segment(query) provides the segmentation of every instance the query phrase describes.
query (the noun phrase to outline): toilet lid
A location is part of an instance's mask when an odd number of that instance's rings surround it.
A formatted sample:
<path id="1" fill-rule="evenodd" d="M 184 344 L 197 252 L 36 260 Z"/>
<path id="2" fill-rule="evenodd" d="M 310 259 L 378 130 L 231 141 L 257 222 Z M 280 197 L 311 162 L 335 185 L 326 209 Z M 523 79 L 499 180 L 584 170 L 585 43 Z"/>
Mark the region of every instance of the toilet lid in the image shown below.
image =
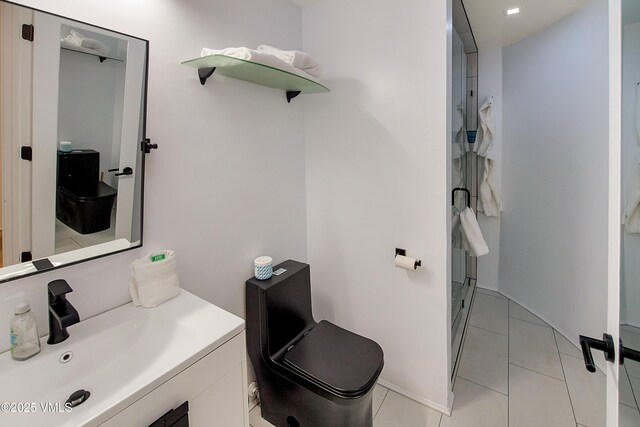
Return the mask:
<path id="1" fill-rule="evenodd" d="M 318 383 L 338 394 L 352 397 L 368 390 L 378 378 L 383 366 L 383 352 L 381 348 L 376 342 L 341 328 L 327 321 L 321 321 L 285 354 L 284 363 L 311 381 Z"/>
<path id="2" fill-rule="evenodd" d="M 117 194 L 117 190 L 113 188 L 101 181 L 71 188 L 60 186 L 59 190 L 68 196 L 85 201 L 91 201 L 115 196 Z"/>

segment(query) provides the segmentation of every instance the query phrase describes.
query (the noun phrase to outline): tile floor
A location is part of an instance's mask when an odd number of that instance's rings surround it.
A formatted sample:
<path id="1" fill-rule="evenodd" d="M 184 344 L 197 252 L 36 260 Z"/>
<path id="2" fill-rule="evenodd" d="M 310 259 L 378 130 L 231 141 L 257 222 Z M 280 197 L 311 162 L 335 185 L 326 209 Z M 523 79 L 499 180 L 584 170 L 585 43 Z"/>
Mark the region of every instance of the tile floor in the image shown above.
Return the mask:
<path id="1" fill-rule="evenodd" d="M 415 402 L 379 385 L 375 388 L 373 397 L 374 427 L 605 427 L 605 375 L 598 370 L 594 375 L 586 371 L 579 349 L 539 318 L 500 294 L 479 288 L 473 304 L 461 359 L 454 385 L 455 402 L 451 416 L 447 416 Z M 634 391 L 640 401 L 640 364 L 629 364 L 621 371 L 620 410 L 620 427 L 640 426 L 640 415 Z M 623 328 L 623 342 L 634 348 L 640 348 L 640 329 Z M 251 427 L 272 427 L 260 417 L 258 406 L 250 412 Z"/>

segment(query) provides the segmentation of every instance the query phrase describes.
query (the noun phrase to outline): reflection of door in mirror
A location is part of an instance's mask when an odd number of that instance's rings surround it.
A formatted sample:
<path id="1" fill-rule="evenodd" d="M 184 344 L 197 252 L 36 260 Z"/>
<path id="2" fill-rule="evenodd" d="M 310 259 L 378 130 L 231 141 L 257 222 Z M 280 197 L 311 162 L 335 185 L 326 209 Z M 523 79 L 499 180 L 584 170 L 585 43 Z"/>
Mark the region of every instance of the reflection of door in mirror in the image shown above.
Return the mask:
<path id="1" fill-rule="evenodd" d="M 2 193 L 2 215 L 0 223 L 2 247 L 0 282 L 39 269 L 30 263 L 20 264 L 35 259 L 48 258 L 53 267 L 139 246 L 142 238 L 141 220 L 144 162 L 140 144 L 145 135 L 144 128 L 147 46 L 146 41 L 72 20 L 0 1 L 1 38 L 0 45 L 0 145 Z M 38 35 L 30 40 L 28 28 Z"/>
<path id="2" fill-rule="evenodd" d="M 34 114 L 44 120 L 34 119 L 34 155 L 40 153 L 44 160 L 33 165 L 34 193 L 34 209 L 33 256 L 39 258 L 120 239 L 132 242 L 132 217 L 136 175 L 115 175 L 123 172 L 125 167 L 135 168 L 138 146 L 144 53 L 142 44 L 131 43 L 112 33 L 49 15 L 35 12 L 35 20 L 42 43 L 34 45 L 34 56 L 38 64 L 34 68 L 34 80 L 41 90 L 34 90 Z M 84 39 L 103 50 L 92 50 L 84 46 Z M 79 47 L 69 41 L 73 37 L 80 38 Z M 59 141 L 71 142 L 60 147 L 55 147 Z"/>
<path id="3" fill-rule="evenodd" d="M 0 108 L 0 144 L 2 191 L 2 225 L 0 234 L 2 239 L 2 266 L 11 265 L 21 262 L 23 252 L 28 252 L 30 247 L 31 233 L 30 221 L 31 215 L 31 164 L 21 159 L 21 146 L 31 146 L 31 135 L 32 121 L 31 117 L 32 63 L 33 44 L 24 40 L 16 29 L 23 25 L 30 25 L 33 20 L 33 10 L 6 3 L 0 3 L 1 32 L 0 51 L 0 85 L 2 92 Z"/>
<path id="4" fill-rule="evenodd" d="M 620 336 L 624 347 L 640 350 L 640 114 L 640 6 L 636 0 L 624 0 L 623 5 L 622 64 L 622 157 L 621 165 L 622 205 L 623 214 L 621 255 Z M 631 412 L 627 407 L 637 409 L 640 398 L 640 363 L 626 359 L 620 370 L 620 419 L 623 420 L 626 412 Z"/>

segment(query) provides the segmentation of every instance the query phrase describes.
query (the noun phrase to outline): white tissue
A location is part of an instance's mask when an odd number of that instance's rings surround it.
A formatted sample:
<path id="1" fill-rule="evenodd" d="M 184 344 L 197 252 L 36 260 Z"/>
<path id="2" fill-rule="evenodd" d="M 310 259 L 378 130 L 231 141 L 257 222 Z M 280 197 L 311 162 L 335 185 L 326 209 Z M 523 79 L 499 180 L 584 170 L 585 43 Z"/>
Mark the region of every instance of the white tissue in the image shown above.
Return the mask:
<path id="1" fill-rule="evenodd" d="M 394 263 L 396 267 L 412 271 L 417 269 L 417 259 L 414 258 L 401 255 L 396 255 Z"/>

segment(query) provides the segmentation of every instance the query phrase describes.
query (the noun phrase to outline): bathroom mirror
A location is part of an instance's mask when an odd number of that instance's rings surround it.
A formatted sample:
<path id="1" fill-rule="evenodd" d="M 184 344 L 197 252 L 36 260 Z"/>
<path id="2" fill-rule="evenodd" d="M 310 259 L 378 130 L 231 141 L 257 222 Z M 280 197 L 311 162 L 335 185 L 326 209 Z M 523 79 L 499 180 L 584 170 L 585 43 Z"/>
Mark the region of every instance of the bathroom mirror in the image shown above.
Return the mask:
<path id="1" fill-rule="evenodd" d="M 2 194 L 0 282 L 142 246 L 142 224 L 145 126 L 148 41 L 67 18 L 2 1 L 0 8 L 0 143 Z"/>

